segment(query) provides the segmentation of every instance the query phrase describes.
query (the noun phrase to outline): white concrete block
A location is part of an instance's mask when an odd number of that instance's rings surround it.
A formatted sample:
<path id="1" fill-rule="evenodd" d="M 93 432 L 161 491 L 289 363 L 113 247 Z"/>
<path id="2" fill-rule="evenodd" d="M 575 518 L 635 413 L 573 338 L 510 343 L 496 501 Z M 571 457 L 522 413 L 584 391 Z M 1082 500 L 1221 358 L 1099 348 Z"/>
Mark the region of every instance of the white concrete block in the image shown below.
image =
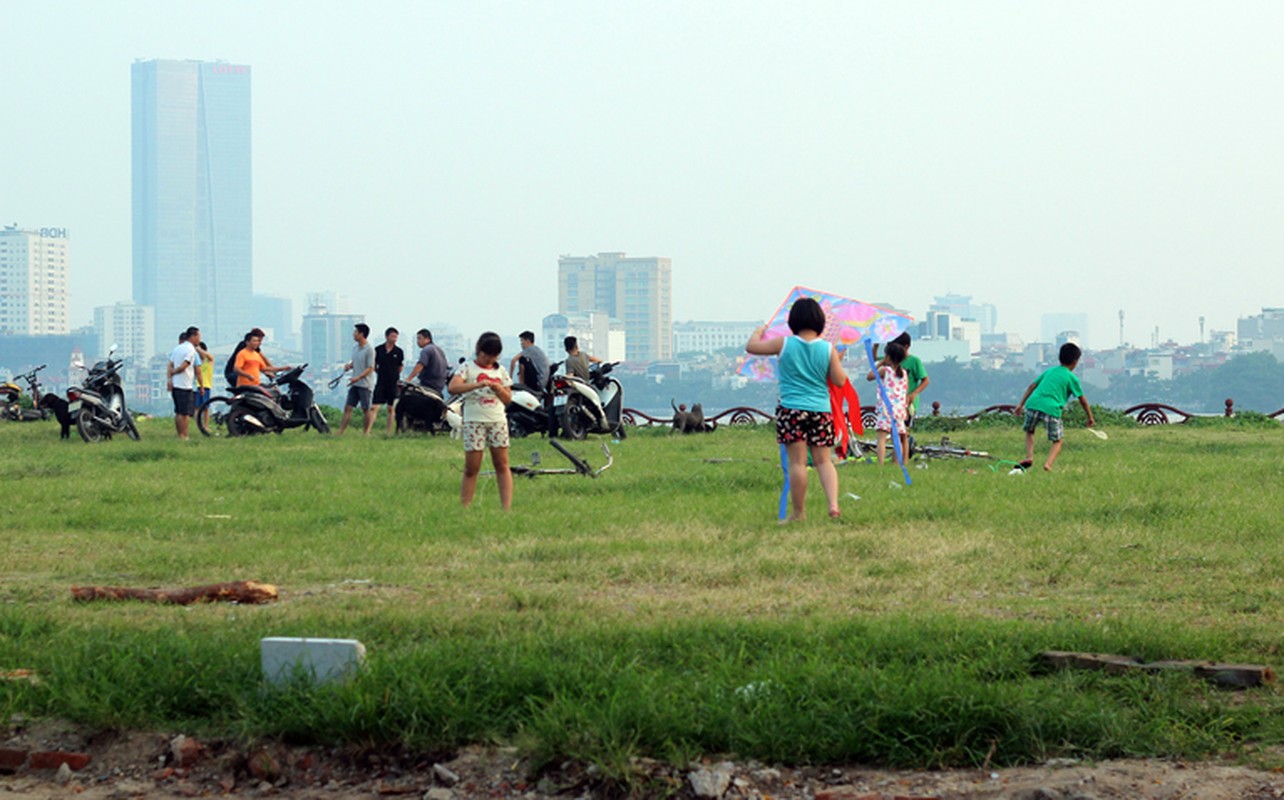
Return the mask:
<path id="1" fill-rule="evenodd" d="M 314 683 L 322 683 L 346 679 L 360 668 L 365 658 L 365 647 L 357 640 L 343 639 L 277 637 L 270 637 L 261 639 L 261 656 L 262 668 L 265 679 L 272 684 L 289 683 L 300 670 L 305 675 L 310 674 Z"/>

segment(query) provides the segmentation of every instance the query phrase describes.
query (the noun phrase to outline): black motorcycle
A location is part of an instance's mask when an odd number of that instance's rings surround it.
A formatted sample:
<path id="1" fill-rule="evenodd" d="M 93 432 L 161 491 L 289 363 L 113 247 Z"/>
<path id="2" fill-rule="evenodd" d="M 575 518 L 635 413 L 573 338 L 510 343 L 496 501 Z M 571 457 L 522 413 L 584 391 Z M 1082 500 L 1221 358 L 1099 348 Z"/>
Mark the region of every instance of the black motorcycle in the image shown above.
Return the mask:
<path id="1" fill-rule="evenodd" d="M 399 380 L 397 388 L 397 401 L 395 415 L 398 433 L 425 432 L 430 434 L 447 433 L 458 430 L 461 423 L 462 398 L 415 383 Z M 445 382 L 447 386 L 455 373 L 465 361 L 462 357 L 458 363 L 448 369 Z"/>
<path id="2" fill-rule="evenodd" d="M 84 442 L 92 443 L 111 438 L 112 434 L 123 433 L 136 442 L 140 437 L 134 421 L 126 406 L 124 391 L 119 373 L 124 360 L 111 358 L 115 349 L 114 345 L 106 360 L 95 363 L 90 370 L 83 385 L 69 388 L 67 394 L 68 402 L 79 402 L 79 410 L 75 415 L 77 428 Z"/>
<path id="3" fill-rule="evenodd" d="M 399 380 L 397 388 L 397 401 L 395 411 L 397 433 L 424 432 L 433 435 L 451 430 L 446 418 L 447 403 L 442 394 L 431 388 L 414 383 Z"/>
<path id="4" fill-rule="evenodd" d="M 15 421 L 38 421 L 50 419 L 51 411 L 41 407 L 41 394 L 37 374 L 48 365 L 42 365 L 22 375 L 14 377 L 10 382 L 0 384 L 0 419 Z M 33 404 L 31 408 L 22 408 L 20 401 L 22 391 L 18 381 L 25 381 Z"/>
<path id="5" fill-rule="evenodd" d="M 196 422 L 201 433 L 208 437 L 230 437 L 282 432 L 287 429 L 299 427 L 314 429 L 323 434 L 330 434 L 330 427 L 320 408 L 315 402 L 313 389 L 300 379 L 307 366 L 306 362 L 278 375 L 264 386 L 246 386 L 235 389 L 233 395 L 213 397 L 196 409 Z"/>

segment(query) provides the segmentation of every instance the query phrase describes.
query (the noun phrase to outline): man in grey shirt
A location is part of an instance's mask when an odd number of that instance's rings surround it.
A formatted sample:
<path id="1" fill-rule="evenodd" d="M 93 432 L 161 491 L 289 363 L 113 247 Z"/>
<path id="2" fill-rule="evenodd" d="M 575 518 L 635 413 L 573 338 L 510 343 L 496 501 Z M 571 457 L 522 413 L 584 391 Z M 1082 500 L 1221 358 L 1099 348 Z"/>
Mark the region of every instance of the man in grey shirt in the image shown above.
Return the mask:
<path id="1" fill-rule="evenodd" d="M 535 345 L 535 334 L 531 331 L 524 331 L 519 336 L 522 350 L 511 361 L 509 371 L 519 384 L 541 391 L 545 390 L 549 369 L 549 361 L 542 349 Z"/>
<path id="2" fill-rule="evenodd" d="M 405 381 L 413 383 L 417 376 L 421 385 L 434 390 L 444 397 L 448 368 L 446 356 L 443 350 L 433 342 L 432 333 L 424 327 L 417 332 L 417 343 L 421 349 L 418 360 Z"/>
<path id="3" fill-rule="evenodd" d="M 352 359 L 344 368 L 352 370 L 354 375 L 350 381 L 345 407 L 338 434 L 342 435 L 350 422 L 353 410 L 358 405 L 362 408 L 364 417 L 364 434 L 369 435 L 376 416 L 371 404 L 376 378 L 375 370 L 376 360 L 375 350 L 368 340 L 370 327 L 362 322 L 354 325 L 353 338 L 355 343 Z"/>

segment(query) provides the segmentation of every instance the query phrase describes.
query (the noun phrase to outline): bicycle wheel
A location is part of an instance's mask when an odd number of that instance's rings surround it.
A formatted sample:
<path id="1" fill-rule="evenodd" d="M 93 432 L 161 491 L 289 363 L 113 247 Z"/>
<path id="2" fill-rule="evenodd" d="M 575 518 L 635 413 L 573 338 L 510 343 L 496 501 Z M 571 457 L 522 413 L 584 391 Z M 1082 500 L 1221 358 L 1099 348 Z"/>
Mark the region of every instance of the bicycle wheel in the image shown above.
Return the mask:
<path id="1" fill-rule="evenodd" d="M 195 414 L 198 428 L 205 437 L 227 437 L 239 435 L 239 431 L 228 425 L 232 410 L 231 403 L 231 398 L 225 396 L 211 397 L 197 409 Z"/>

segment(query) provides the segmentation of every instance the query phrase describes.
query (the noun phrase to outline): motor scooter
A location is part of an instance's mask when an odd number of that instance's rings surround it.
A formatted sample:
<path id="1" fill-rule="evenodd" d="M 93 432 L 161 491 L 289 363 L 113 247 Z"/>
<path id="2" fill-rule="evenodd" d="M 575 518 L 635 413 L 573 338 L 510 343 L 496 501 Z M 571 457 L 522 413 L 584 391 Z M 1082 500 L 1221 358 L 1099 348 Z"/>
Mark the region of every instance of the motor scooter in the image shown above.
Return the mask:
<path id="1" fill-rule="evenodd" d="M 79 402 L 79 409 L 75 414 L 76 426 L 83 440 L 88 443 L 96 443 L 117 433 L 124 433 L 132 440 L 137 441 L 140 437 L 132 416 L 126 407 L 125 398 L 119 373 L 124 359 L 112 359 L 116 347 L 113 343 L 106 359 L 95 363 L 88 373 L 83 386 L 68 388 L 67 397 L 69 402 Z"/>
<path id="2" fill-rule="evenodd" d="M 202 434 L 209 437 L 232 437 L 281 432 L 296 427 L 311 428 L 322 434 L 330 434 L 330 426 L 315 399 L 313 389 L 300 378 L 307 366 L 306 362 L 278 375 L 264 386 L 251 386 L 239 387 L 232 396 L 213 397 L 196 409 L 197 425 Z"/>
<path id="3" fill-rule="evenodd" d="M 514 384 L 512 388 L 512 399 L 506 409 L 510 438 L 519 438 L 538 433 L 547 434 L 550 438 L 557 435 L 559 414 L 555 407 L 555 400 L 559 395 L 554 374 L 563 362 L 555 362 L 549 365 L 548 377 L 542 390 L 525 385 Z M 564 386 L 560 396 L 565 397 Z"/>
<path id="4" fill-rule="evenodd" d="M 417 383 L 398 381 L 395 415 L 398 433 L 415 432 L 426 432 L 432 435 L 449 432 L 453 436 L 457 436 L 462 424 L 462 396 L 454 396 Z M 445 383 L 447 387 L 457 368 L 458 364 L 447 371 Z M 464 359 L 460 359 L 459 364 L 464 363 Z"/>
<path id="5" fill-rule="evenodd" d="M 586 381 L 574 376 L 565 375 L 557 376 L 554 381 L 555 390 L 566 393 L 566 401 L 561 410 L 559 422 L 565 438 L 576 440 L 583 439 L 590 433 L 611 434 L 621 439 L 626 435 L 621 420 L 623 405 L 623 391 L 619 382 L 609 375 L 619 362 L 594 363 L 590 369 L 590 380 Z"/>

